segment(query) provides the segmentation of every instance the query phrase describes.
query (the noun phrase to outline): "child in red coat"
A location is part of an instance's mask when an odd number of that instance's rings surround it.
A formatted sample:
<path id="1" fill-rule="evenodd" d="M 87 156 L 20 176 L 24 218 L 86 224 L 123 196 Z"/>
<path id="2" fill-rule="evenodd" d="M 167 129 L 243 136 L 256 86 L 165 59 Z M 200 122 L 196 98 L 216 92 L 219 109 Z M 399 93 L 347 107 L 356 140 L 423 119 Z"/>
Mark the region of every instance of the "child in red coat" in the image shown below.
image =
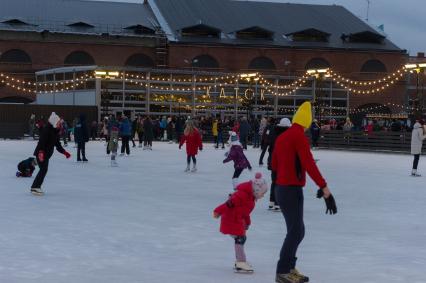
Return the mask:
<path id="1" fill-rule="evenodd" d="M 198 148 L 201 151 L 203 147 L 202 143 L 202 139 L 200 134 L 197 128 L 196 128 L 191 120 L 189 120 L 186 125 L 186 127 L 184 131 L 184 135 L 182 137 L 179 145 L 179 149 L 181 149 L 182 145 L 186 142 L 187 161 L 187 167 L 185 171 L 185 172 L 189 172 L 190 170 L 190 162 L 192 158 L 193 163 L 193 167 L 191 171 L 195 173 L 197 169 L 196 166 L 196 156 L 198 152 Z"/>
<path id="2" fill-rule="evenodd" d="M 253 272 L 253 268 L 247 263 L 244 249 L 244 245 L 246 241 L 246 233 L 251 223 L 250 214 L 254 208 L 256 200 L 261 199 L 267 191 L 268 187 L 266 182 L 262 177 L 262 173 L 256 173 L 255 177 L 253 180 L 239 184 L 236 189 L 236 192 L 229 196 L 228 201 L 217 207 L 214 211 L 214 218 L 221 218 L 220 232 L 224 234 L 230 235 L 234 238 L 235 244 L 235 251 L 236 255 L 235 270 L 238 272 Z"/>

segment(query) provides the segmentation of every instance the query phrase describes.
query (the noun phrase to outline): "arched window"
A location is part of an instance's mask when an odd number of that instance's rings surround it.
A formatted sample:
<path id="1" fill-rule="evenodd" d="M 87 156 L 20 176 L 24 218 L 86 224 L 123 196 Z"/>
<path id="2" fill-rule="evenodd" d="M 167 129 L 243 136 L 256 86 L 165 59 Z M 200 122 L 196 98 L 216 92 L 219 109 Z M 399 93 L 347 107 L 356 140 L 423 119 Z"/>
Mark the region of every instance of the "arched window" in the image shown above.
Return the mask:
<path id="1" fill-rule="evenodd" d="M 372 59 L 373 60 L 369 60 L 362 65 L 361 72 L 364 73 L 385 73 L 387 72 L 387 68 L 386 67 L 380 60 Z"/>
<path id="2" fill-rule="evenodd" d="M 126 66 L 139 67 L 154 67 L 155 65 L 154 61 L 148 56 L 144 54 L 140 53 L 136 54 L 134 54 L 129 57 L 126 61 L 125 64 Z"/>
<path id="3" fill-rule="evenodd" d="M 25 52 L 21 50 L 17 49 L 13 49 L 3 53 L 0 58 L 0 62 L 7 63 L 27 63 L 31 64 L 32 61 L 31 60 L 30 56 Z"/>
<path id="4" fill-rule="evenodd" d="M 274 63 L 271 59 L 261 56 L 263 57 L 258 57 L 253 59 L 250 63 L 248 67 L 248 69 L 265 70 L 276 70 L 276 67 Z"/>
<path id="5" fill-rule="evenodd" d="M 209 55 L 200 55 L 192 59 L 192 67 L 201 68 L 219 68 L 219 64 L 217 60 L 211 56 Z"/>
<path id="6" fill-rule="evenodd" d="M 330 65 L 328 61 L 322 58 L 313 58 L 306 64 L 305 69 L 305 70 L 314 69 L 321 69 L 330 68 Z"/>
<path id="7" fill-rule="evenodd" d="M 65 59 L 64 64 L 67 65 L 74 65 L 78 66 L 79 65 L 95 65 L 95 62 L 92 56 L 89 54 L 83 51 L 77 51 L 70 53 Z"/>

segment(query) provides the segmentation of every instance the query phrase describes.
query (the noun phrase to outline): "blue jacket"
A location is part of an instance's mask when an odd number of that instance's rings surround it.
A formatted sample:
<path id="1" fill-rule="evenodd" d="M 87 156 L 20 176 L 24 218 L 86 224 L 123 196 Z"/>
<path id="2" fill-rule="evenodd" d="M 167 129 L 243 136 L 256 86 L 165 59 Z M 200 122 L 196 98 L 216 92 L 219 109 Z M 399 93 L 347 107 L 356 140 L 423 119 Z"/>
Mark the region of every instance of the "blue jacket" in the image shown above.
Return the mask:
<path id="1" fill-rule="evenodd" d="M 125 118 L 120 124 L 120 128 L 119 126 L 120 131 L 120 135 L 123 136 L 131 136 L 131 129 L 132 129 L 130 121 L 129 122 L 128 118 Z"/>

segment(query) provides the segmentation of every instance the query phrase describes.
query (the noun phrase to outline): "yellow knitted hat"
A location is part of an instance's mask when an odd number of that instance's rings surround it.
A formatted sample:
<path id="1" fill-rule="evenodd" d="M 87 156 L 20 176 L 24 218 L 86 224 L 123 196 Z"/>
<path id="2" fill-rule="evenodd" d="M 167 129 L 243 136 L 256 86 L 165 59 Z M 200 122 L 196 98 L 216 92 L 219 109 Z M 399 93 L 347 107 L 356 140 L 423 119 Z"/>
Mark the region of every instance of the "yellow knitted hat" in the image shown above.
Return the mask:
<path id="1" fill-rule="evenodd" d="M 299 107 L 293 118 L 292 122 L 293 124 L 295 123 L 300 125 L 304 127 L 304 128 L 308 128 L 311 126 L 312 120 L 312 116 L 311 103 L 308 101 L 306 101 Z"/>

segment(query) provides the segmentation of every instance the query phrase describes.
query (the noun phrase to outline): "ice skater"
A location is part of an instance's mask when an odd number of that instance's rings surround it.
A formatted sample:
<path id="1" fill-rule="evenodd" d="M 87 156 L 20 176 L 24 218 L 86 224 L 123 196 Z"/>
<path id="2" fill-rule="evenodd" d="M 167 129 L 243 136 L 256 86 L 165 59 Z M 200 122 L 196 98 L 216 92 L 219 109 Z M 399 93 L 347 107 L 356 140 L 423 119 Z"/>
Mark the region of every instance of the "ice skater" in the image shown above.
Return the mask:
<path id="1" fill-rule="evenodd" d="M 49 164 L 49 160 L 53 154 L 54 148 L 55 146 L 57 151 L 63 154 L 68 160 L 71 156 L 62 146 L 60 142 L 59 132 L 60 130 L 61 120 L 59 116 L 54 112 L 52 112 L 48 120 L 47 124 L 42 130 L 40 134 L 40 138 L 34 152 L 34 156 L 36 156 L 38 165 L 40 169 L 31 187 L 31 194 L 42 196 L 44 193 L 41 186 L 47 173 Z"/>
<path id="2" fill-rule="evenodd" d="M 235 190 L 238 184 L 238 179 L 244 169 L 248 168 L 251 172 L 252 168 L 250 163 L 244 154 L 242 145 L 239 141 L 237 134 L 234 132 L 232 132 L 230 137 L 231 143 L 231 147 L 229 151 L 224 155 L 228 156 L 223 161 L 223 163 L 226 163 L 232 160 L 234 163 L 234 173 L 232 179 L 233 189 Z"/>
<path id="3" fill-rule="evenodd" d="M 255 202 L 263 197 L 267 191 L 268 186 L 261 173 L 256 173 L 255 178 L 250 181 L 242 183 L 237 186 L 236 190 L 229 198 L 226 202 L 216 208 L 213 213 L 213 217 L 217 218 L 221 217 L 220 232 L 227 235 L 231 235 L 234 240 L 234 244 L 236 260 L 234 267 L 237 272 L 242 272 L 251 273 L 254 271 L 251 265 L 247 261 L 244 249 L 244 245 L 247 239 L 246 234 L 246 230 L 248 230 L 251 224 L 250 215 L 255 206 Z"/>
<path id="4" fill-rule="evenodd" d="M 112 125 L 110 131 L 110 137 L 108 143 L 108 149 L 111 153 L 111 166 L 113 167 L 117 167 L 118 165 L 116 159 L 118 147 L 119 133 L 120 130 L 119 129 L 116 125 Z"/>
<path id="5" fill-rule="evenodd" d="M 181 138 L 179 145 L 179 150 L 186 141 L 187 162 L 187 166 L 185 172 L 190 172 L 190 163 L 192 158 L 193 166 L 191 172 L 197 172 L 196 162 L 197 164 L 196 155 L 198 154 L 198 150 L 202 151 L 203 148 L 201 135 L 198 130 L 194 125 L 192 120 L 188 120 L 185 127 L 184 134 Z"/>
<path id="6" fill-rule="evenodd" d="M 415 124 L 414 124 L 412 132 L 411 145 L 411 154 L 415 156 L 414 157 L 412 169 L 411 176 L 415 177 L 419 177 L 421 176 L 417 171 L 418 164 L 422 148 L 424 138 L 425 139 L 426 138 L 424 126 L 423 127 L 424 122 L 421 120 L 416 120 Z"/>
<path id="7" fill-rule="evenodd" d="M 276 174 L 275 196 L 285 220 L 287 229 L 287 233 L 281 250 L 276 272 L 276 283 L 297 283 L 308 282 L 309 278 L 299 272 L 296 268 L 296 256 L 297 250 L 305 235 L 305 229 L 303 217 L 304 198 L 303 193 L 303 188 L 306 182 L 306 171 L 319 188 L 317 195 L 318 198 L 324 197 L 327 209 L 326 213 L 334 214 L 337 213 L 337 208 L 333 197 L 315 162 L 310 149 L 309 142 L 305 135 L 305 131 L 309 128 L 312 122 L 311 102 L 304 102 L 299 108 L 293 118 L 292 126 L 276 139 L 272 157 L 271 167 Z"/>
<path id="8" fill-rule="evenodd" d="M 17 167 L 18 169 L 17 173 L 16 171 L 16 176 L 19 177 L 31 177 L 35 169 L 35 166 L 37 166 L 37 161 L 35 158 L 31 157 L 29 157 L 29 158 L 20 162 Z"/>

